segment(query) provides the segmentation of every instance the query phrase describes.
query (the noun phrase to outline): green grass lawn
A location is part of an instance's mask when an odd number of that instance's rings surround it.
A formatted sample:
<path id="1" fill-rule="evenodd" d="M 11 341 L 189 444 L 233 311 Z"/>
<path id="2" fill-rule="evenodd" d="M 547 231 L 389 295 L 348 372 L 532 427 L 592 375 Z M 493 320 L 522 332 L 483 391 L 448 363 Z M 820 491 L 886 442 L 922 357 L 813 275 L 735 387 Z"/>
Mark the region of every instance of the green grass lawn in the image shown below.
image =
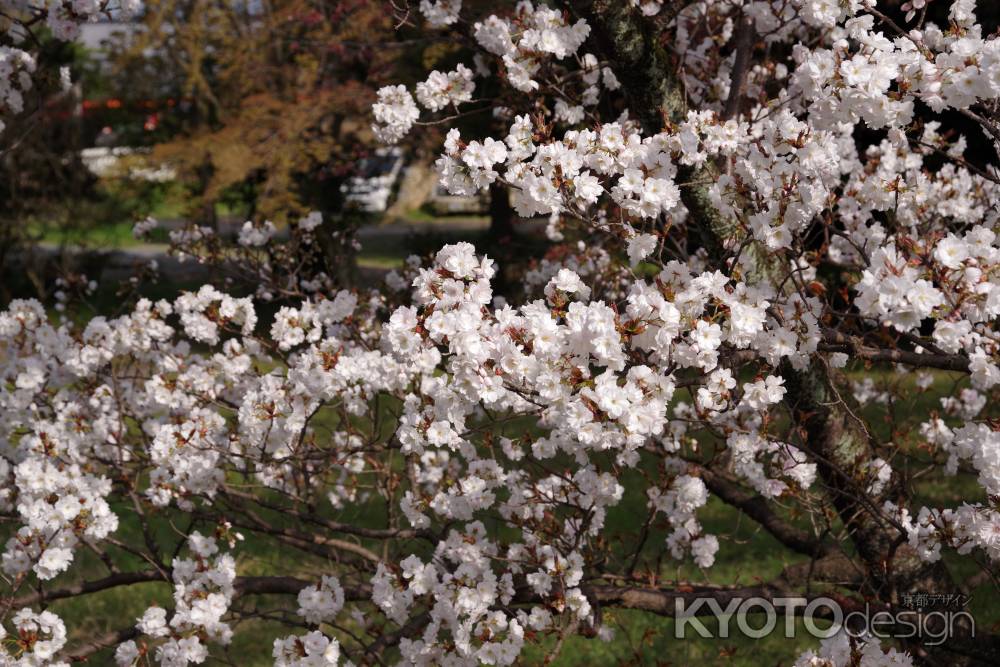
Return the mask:
<path id="1" fill-rule="evenodd" d="M 805 632 L 800 620 L 796 624 L 796 637 L 788 641 L 778 632 L 760 640 L 747 639 L 734 632 L 730 639 L 674 638 L 674 620 L 635 611 L 603 609 L 603 622 L 614 630 L 614 640 L 607 642 L 570 635 L 553 665 L 569 667 L 577 665 L 735 665 L 739 666 L 790 665 L 799 653 L 819 644 Z M 715 565 L 705 573 L 688 563 L 676 568 L 667 557 L 664 578 L 719 584 L 750 585 L 776 577 L 787 565 L 799 561 L 765 532 L 714 497 L 698 514 L 709 532 L 725 535 Z M 142 614 L 150 603 L 171 607 L 170 588 L 161 582 L 125 587 L 54 603 L 51 608 L 66 620 L 72 639 L 81 640 L 119 627 Z M 240 575 L 289 574 L 312 580 L 324 573 L 337 572 L 337 566 L 250 535 L 236 550 Z M 294 631 L 279 623 L 253 620 L 237 627 L 233 644 L 225 650 L 225 659 L 238 666 L 253 667 L 270 665 L 271 644 L 275 638 Z M 970 609 L 981 625 L 1000 621 L 1000 606 L 989 583 L 974 592 Z M 608 526 L 623 529 L 646 510 L 638 493 L 627 493 L 623 502 L 610 513 Z M 292 596 L 263 596 L 251 601 L 257 609 L 294 611 L 296 605 Z M 140 540 L 137 523 L 127 507 L 118 508 L 123 523 L 116 536 L 126 542 Z M 526 648 L 520 664 L 540 665 L 553 646 L 554 638 Z M 972 480 L 958 480 L 958 485 L 935 483 L 928 490 L 928 496 L 951 500 L 955 486 L 967 488 Z M 172 511 L 160 517 L 158 540 L 171 545 L 173 534 L 166 521 L 168 514 L 181 527 L 183 516 Z M 357 509 L 338 519 L 354 520 L 360 525 L 379 525 L 378 517 Z M 81 566 L 97 574 L 100 565 L 90 553 L 80 552 Z M 649 554 L 662 548 L 664 533 L 654 533 L 646 549 Z M 967 563 L 950 563 L 957 576 L 971 574 Z M 94 657 L 90 664 L 110 664 L 110 651 Z M 717 626 L 711 621 L 703 621 L 710 630 Z M 221 658 L 207 664 L 226 664 Z"/>
<path id="2" fill-rule="evenodd" d="M 134 237 L 133 232 L 134 221 L 128 222 L 122 221 L 93 228 L 79 228 L 59 229 L 55 228 L 35 229 L 36 235 L 40 235 L 44 242 L 54 245 L 84 246 L 88 248 L 111 249 L 117 249 L 128 248 L 153 243 L 165 244 L 169 242 L 168 231 L 161 229 L 156 229 L 151 232 L 146 239 L 141 240 Z"/>
<path id="3" fill-rule="evenodd" d="M 615 630 L 615 638 L 609 642 L 575 636 L 569 637 L 554 665 L 643 665 L 688 664 L 767 665 L 790 664 L 797 654 L 816 643 L 805 634 L 790 642 L 778 635 L 755 641 L 734 636 L 731 640 L 674 639 L 674 621 L 635 611 L 604 609 L 604 623 Z M 667 578 L 747 585 L 775 577 L 788 563 L 778 542 L 715 498 L 698 513 L 708 531 L 732 535 L 722 543 L 715 566 L 705 573 L 688 564 L 674 569 L 667 558 Z M 50 608 L 66 620 L 72 640 L 80 641 L 118 628 L 139 616 L 151 603 L 172 607 L 170 587 L 161 583 L 146 583 L 55 602 Z M 286 574 L 317 580 L 322 573 L 338 572 L 335 564 L 279 546 L 272 541 L 249 536 L 236 550 L 239 575 Z M 251 667 L 271 665 L 270 650 L 274 639 L 294 631 L 278 623 L 253 621 L 237 627 L 233 644 L 224 653 L 233 664 Z M 609 515 L 609 526 L 625 527 L 637 515 L 645 515 L 644 502 L 639 493 L 627 493 L 624 501 Z M 168 520 L 181 527 L 187 524 L 182 512 L 163 511 L 156 522 L 158 541 L 165 546 L 177 542 Z M 138 524 L 129 506 L 115 508 L 123 521 L 115 537 L 127 543 L 142 543 Z M 50 583 L 55 586 L 75 580 L 83 570 L 103 577 L 100 563 L 93 555 L 81 550 L 74 571 Z M 295 611 L 295 600 L 290 596 L 262 596 L 253 601 L 259 609 Z M 529 646 L 522 656 L 522 665 L 540 664 L 553 645 L 553 638 L 537 646 Z M 357 509 L 339 520 L 354 520 L 361 525 L 377 525 L 379 517 Z M 653 534 L 646 551 L 651 554 L 661 548 L 665 534 Z M 122 554 L 119 559 L 123 568 L 143 568 L 138 560 Z M 110 664 L 110 650 L 93 657 L 91 664 Z M 220 660 L 208 664 L 225 664 Z"/>

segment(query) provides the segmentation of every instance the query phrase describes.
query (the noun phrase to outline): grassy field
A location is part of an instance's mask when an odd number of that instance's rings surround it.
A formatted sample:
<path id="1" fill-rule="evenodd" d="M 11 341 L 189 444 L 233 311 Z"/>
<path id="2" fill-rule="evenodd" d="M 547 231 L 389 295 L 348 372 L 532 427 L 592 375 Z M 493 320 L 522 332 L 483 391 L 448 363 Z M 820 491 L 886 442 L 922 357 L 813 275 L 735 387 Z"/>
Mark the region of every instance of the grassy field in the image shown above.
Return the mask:
<path id="1" fill-rule="evenodd" d="M 757 641 L 735 635 L 729 639 L 674 638 L 674 621 L 640 612 L 604 609 L 603 622 L 615 631 L 612 642 L 570 636 L 553 665 L 726 665 L 747 666 L 791 664 L 800 652 L 819 643 L 798 627 L 796 638 L 788 641 L 778 633 Z M 738 512 L 714 498 L 698 514 L 708 532 L 719 535 L 721 543 L 715 566 L 704 572 L 689 563 L 678 565 L 666 557 L 660 576 L 665 580 L 743 585 L 771 580 L 787 566 L 803 561 Z M 53 603 L 51 608 L 66 620 L 73 640 L 83 640 L 120 627 L 139 616 L 151 602 L 171 606 L 170 588 L 160 582 L 125 587 Z M 272 541 L 250 535 L 235 551 L 240 575 L 290 574 L 315 581 L 323 573 L 338 572 L 337 564 L 274 545 Z M 295 631 L 280 623 L 255 620 L 236 627 L 235 641 L 223 653 L 217 650 L 209 665 L 269 666 L 272 640 Z M 908 403 L 886 408 L 872 405 L 864 409 L 879 438 L 886 439 L 897 425 L 883 418 L 894 411 L 902 417 L 926 414 L 936 407 L 942 391 L 956 379 L 942 372 L 929 392 L 903 391 Z M 982 500 L 982 490 L 971 475 L 926 478 L 918 484 L 916 502 L 950 507 L 962 501 Z M 609 538 L 635 539 L 636 517 L 644 516 L 646 502 L 637 472 L 629 472 L 622 481 L 626 491 L 623 501 L 608 513 Z M 973 593 L 970 609 L 982 628 L 1000 622 L 1000 605 L 990 583 Z M 163 510 L 153 522 L 161 545 L 176 545 L 178 533 L 192 518 L 174 510 Z M 357 507 L 336 514 L 328 509 L 323 514 L 338 520 L 378 527 L 383 519 L 381 506 Z M 115 537 L 125 542 L 141 543 L 140 528 L 130 506 L 115 508 L 123 522 Z M 295 603 L 291 596 L 262 596 L 242 603 L 267 612 L 294 611 Z M 55 587 L 74 580 L 82 570 L 103 577 L 100 561 L 86 550 L 80 550 L 78 568 L 50 584 Z M 540 665 L 553 647 L 553 639 L 525 650 L 520 664 Z M 664 546 L 665 532 L 654 530 L 643 553 L 652 561 Z M 875 372 L 882 382 L 901 382 L 905 391 L 913 388 L 913 377 Z M 969 564 L 947 558 L 958 581 L 972 574 Z M 116 557 L 123 569 L 144 567 L 135 557 L 119 553 Z M 109 651 L 94 657 L 89 664 L 111 664 Z M 425 556 L 430 547 L 414 542 L 417 552 Z"/>
<path id="2" fill-rule="evenodd" d="M 603 622 L 616 632 L 610 643 L 571 635 L 553 665 L 681 665 L 685 664 L 768 665 L 789 664 L 799 652 L 816 643 L 805 634 L 790 642 L 777 635 L 756 642 L 736 637 L 730 640 L 674 639 L 673 621 L 637 612 L 605 609 Z M 780 544 L 714 498 L 699 514 L 708 531 L 731 536 L 722 545 L 716 565 L 705 574 L 688 565 L 663 573 L 670 578 L 717 583 L 749 584 L 775 577 L 791 560 L 785 560 Z M 66 620 L 72 639 L 82 640 L 119 628 L 129 619 L 137 618 L 152 602 L 170 608 L 171 589 L 163 583 L 147 583 L 54 602 L 50 608 Z M 316 580 L 322 573 L 337 572 L 337 565 L 249 536 L 236 550 L 240 575 L 288 574 Z M 230 663 L 250 667 L 269 665 L 273 639 L 293 631 L 278 623 L 254 621 L 236 628 L 234 643 L 210 665 Z M 630 493 L 609 517 L 609 526 L 629 526 L 633 517 L 645 514 L 644 502 L 639 493 Z M 177 542 L 171 521 L 180 529 L 187 525 L 184 515 L 172 512 L 159 516 L 157 540 L 165 546 Z M 122 523 L 116 537 L 124 542 L 141 543 L 141 533 L 128 507 L 117 507 Z M 287 597 L 261 597 L 253 601 L 259 609 L 295 611 L 294 599 Z M 528 648 L 522 657 L 522 664 L 540 664 L 552 648 L 553 639 L 541 645 Z M 81 552 L 78 573 L 85 570 L 102 577 L 101 564 L 89 553 Z M 653 535 L 646 552 L 660 550 L 665 535 Z M 144 568 L 140 561 L 123 556 L 120 560 L 122 567 Z M 94 656 L 90 664 L 110 664 L 110 651 Z M 76 578 L 66 574 L 50 584 L 57 587 Z M 373 523 L 372 517 L 355 517 L 361 525 Z"/>

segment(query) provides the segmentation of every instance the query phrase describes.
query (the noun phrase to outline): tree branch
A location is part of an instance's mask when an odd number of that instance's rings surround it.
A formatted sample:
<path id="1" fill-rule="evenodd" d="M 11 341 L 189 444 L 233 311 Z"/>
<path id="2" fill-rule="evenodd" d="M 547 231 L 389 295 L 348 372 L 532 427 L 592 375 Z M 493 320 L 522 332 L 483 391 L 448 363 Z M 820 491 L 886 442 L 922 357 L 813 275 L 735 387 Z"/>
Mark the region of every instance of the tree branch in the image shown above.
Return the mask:
<path id="1" fill-rule="evenodd" d="M 133 625 L 116 631 L 112 631 L 80 645 L 73 649 L 62 652 L 60 658 L 69 662 L 84 662 L 92 655 L 104 649 L 110 648 L 139 636 L 139 630 Z"/>
<path id="2" fill-rule="evenodd" d="M 47 591 L 42 590 L 19 598 L 9 598 L 3 602 L 10 602 L 12 608 L 29 606 L 41 602 L 61 599 L 98 592 L 121 586 L 154 581 L 166 581 L 161 573 L 155 570 L 146 570 L 147 571 L 117 573 L 98 580 L 82 582 L 61 588 Z"/>
<path id="3" fill-rule="evenodd" d="M 864 345 L 861 339 L 830 329 L 824 329 L 824 338 L 828 343 L 820 345 L 819 349 L 825 351 L 840 351 L 848 353 L 853 357 L 870 361 L 885 361 L 919 367 L 926 367 L 952 371 L 969 372 L 970 359 L 966 356 L 957 354 L 938 354 L 920 353 L 904 350 L 880 348 Z"/>
<path id="4" fill-rule="evenodd" d="M 763 496 L 747 493 L 736 484 L 719 474 L 702 467 L 700 471 L 700 476 L 710 491 L 724 502 L 737 508 L 760 525 L 785 546 L 799 553 L 816 557 L 830 555 L 833 551 L 833 547 L 824 543 L 808 533 L 785 522 L 775 514 Z"/>
<path id="5" fill-rule="evenodd" d="M 747 76 L 750 68 L 751 57 L 756 39 L 756 31 L 753 18 L 747 15 L 743 15 L 736 37 L 734 62 L 731 74 L 730 90 L 720 118 L 725 121 L 734 117 L 739 110 L 739 106 L 745 90 Z"/>

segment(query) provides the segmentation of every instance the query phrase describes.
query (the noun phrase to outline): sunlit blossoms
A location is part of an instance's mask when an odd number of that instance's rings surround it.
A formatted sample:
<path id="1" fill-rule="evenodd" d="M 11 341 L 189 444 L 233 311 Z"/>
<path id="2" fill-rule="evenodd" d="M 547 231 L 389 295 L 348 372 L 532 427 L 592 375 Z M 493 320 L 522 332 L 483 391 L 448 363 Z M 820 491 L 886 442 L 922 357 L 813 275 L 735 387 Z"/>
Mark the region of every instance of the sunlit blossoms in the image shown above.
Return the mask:
<path id="1" fill-rule="evenodd" d="M 392 144 L 397 142 L 406 135 L 419 116 L 419 111 L 414 102 L 412 95 L 406 89 L 404 85 L 383 87 L 378 93 L 379 101 L 372 107 L 376 123 L 372 128 L 377 137 L 383 142 Z"/>
<path id="2" fill-rule="evenodd" d="M 250 219 L 229 244 L 207 226 L 171 231 L 172 252 L 187 260 L 246 269 L 247 282 L 226 278 L 161 298 L 134 298 L 114 314 L 74 321 L 31 299 L 14 299 L 0 314 L 0 506 L 5 519 L 0 663 L 28 667 L 102 655 L 123 667 L 149 663 L 178 667 L 222 660 L 249 628 L 263 628 L 274 665 L 514 665 L 562 650 L 569 638 L 633 641 L 618 610 L 670 617 L 677 599 L 793 596 L 899 613 L 911 588 L 934 594 L 989 587 L 1000 552 L 1000 205 L 997 156 L 1000 42 L 966 0 L 906 3 L 904 28 L 870 1 L 700 2 L 670 12 L 663 2 L 501 4 L 483 11 L 456 0 L 421 1 L 399 23 L 448 45 L 421 73 L 380 89 L 371 110 L 372 135 L 384 144 L 416 139 L 425 125 L 442 125 L 434 165 L 442 191 L 456 197 L 508 196 L 516 231 L 490 246 L 454 241 L 363 286 L 306 271 L 306 249 L 327 243 L 336 213 L 298 211 L 288 225 Z M 916 637 L 854 637 L 847 622 L 784 661 L 805 667 L 996 663 L 988 628 L 959 628 L 937 645 Z M 50 601 L 155 581 L 163 593 L 114 623 L 111 639 L 95 649 L 46 606 Z M 0 70 L 21 81 L 30 61 L 9 48 Z M 156 227 L 152 220 L 136 223 L 137 238 Z"/>

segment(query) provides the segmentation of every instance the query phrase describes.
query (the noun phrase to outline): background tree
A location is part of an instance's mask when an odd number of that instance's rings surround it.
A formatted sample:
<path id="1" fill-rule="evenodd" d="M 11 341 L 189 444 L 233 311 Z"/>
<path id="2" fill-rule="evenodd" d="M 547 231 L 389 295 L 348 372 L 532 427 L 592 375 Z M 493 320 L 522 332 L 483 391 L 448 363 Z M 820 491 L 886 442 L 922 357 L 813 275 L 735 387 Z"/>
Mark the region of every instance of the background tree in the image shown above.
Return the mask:
<path id="1" fill-rule="evenodd" d="M 369 149 L 364 141 L 368 129 L 359 121 L 373 98 L 372 87 L 393 64 L 391 18 L 375 3 L 346 0 L 334 2 L 281 1 L 256 5 L 166 1 L 147 4 L 144 20 L 145 30 L 116 59 L 121 68 L 151 68 L 159 71 L 154 80 L 170 94 L 189 101 L 191 111 L 173 139 L 157 145 L 152 158 L 174 167 L 192 195 L 188 216 L 194 222 L 215 227 L 218 205 L 226 201 L 244 218 L 286 224 L 315 209 L 323 213 L 329 230 L 324 235 L 325 271 L 343 281 L 353 281 L 353 231 L 360 219 L 344 213 L 340 187 Z"/>

